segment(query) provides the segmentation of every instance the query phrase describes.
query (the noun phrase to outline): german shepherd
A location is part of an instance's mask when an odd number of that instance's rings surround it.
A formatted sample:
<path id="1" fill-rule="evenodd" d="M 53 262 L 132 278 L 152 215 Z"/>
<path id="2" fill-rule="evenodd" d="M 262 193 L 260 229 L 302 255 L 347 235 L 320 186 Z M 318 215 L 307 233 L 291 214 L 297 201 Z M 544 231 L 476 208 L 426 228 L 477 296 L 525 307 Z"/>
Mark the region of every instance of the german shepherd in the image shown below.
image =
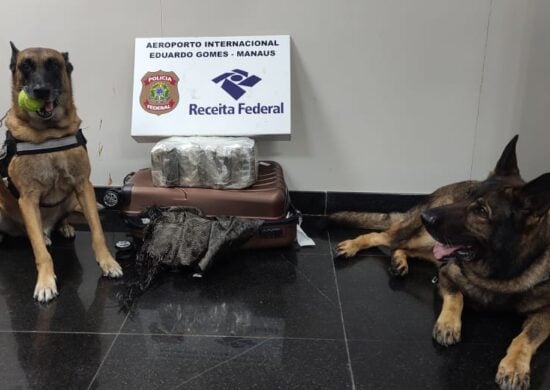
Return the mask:
<path id="1" fill-rule="evenodd" d="M 52 258 L 46 247 L 51 243 L 49 236 L 53 228 L 57 226 L 64 237 L 74 237 L 74 228 L 67 222 L 66 215 L 75 210 L 82 211 L 90 226 L 93 248 L 97 261 L 105 276 L 122 277 L 122 270 L 119 264 L 114 260 L 107 247 L 98 214 L 94 190 L 90 180 L 90 163 L 85 146 L 78 146 L 73 148 L 39 154 L 15 155 L 7 167 L 10 185 L 14 187 L 11 191 L 0 182 L 0 228 L 4 233 L 15 235 L 19 232 L 27 233 L 33 250 L 38 275 L 33 297 L 40 302 L 48 302 L 58 294 Z M 73 67 L 69 60 L 68 54 L 45 48 L 31 48 L 20 51 L 10 41 L 12 52 L 10 67 L 12 78 L 12 104 L 6 118 L 6 125 L 15 140 L 43 146 L 45 142 L 77 134 L 81 121 L 77 114 L 73 99 L 71 76 Z M 18 95 L 23 89 L 30 98 L 42 100 L 43 104 L 35 113 L 24 110 L 18 105 Z"/>
<path id="2" fill-rule="evenodd" d="M 433 338 L 441 345 L 448 346 L 459 342 L 461 337 L 461 315 L 465 299 L 480 308 L 514 311 L 526 317 L 522 331 L 512 342 L 505 357 L 500 362 L 495 380 L 501 389 L 525 389 L 529 387 L 530 360 L 537 349 L 550 335 L 550 226 L 549 212 L 550 204 L 550 172 L 526 183 L 520 178 L 515 150 L 517 135 L 507 145 L 494 171 L 485 181 L 457 183 L 435 191 L 425 203 L 402 215 L 370 215 L 370 221 L 392 221 L 389 228 L 381 233 L 372 233 L 338 244 L 336 251 L 337 255 L 349 257 L 361 249 L 377 245 L 389 246 L 392 250 L 392 266 L 399 275 L 407 272 L 407 256 L 424 258 L 439 264 L 439 291 L 443 299 L 442 309 L 433 330 Z M 343 221 L 360 220 L 357 214 L 340 213 L 332 218 Z"/>
<path id="3" fill-rule="evenodd" d="M 340 242 L 335 248 L 335 258 L 349 258 L 355 256 L 359 251 L 374 247 L 388 247 L 391 252 L 391 269 L 394 274 L 402 276 L 408 272 L 408 258 L 413 257 L 439 263 L 433 250 L 436 242 L 427 231 L 422 222 L 421 216 L 423 212 L 429 209 L 459 202 L 466 200 L 474 190 L 481 184 L 477 181 L 464 181 L 441 187 L 428 196 L 426 200 L 415 207 L 404 213 L 373 213 L 351 212 L 338 212 L 329 216 L 330 221 L 339 225 L 383 231 L 361 235 L 353 239 Z M 507 177 L 513 175 L 522 183 L 517 169 L 516 146 L 518 136 L 515 136 L 505 148 L 495 168 L 489 177 Z"/>

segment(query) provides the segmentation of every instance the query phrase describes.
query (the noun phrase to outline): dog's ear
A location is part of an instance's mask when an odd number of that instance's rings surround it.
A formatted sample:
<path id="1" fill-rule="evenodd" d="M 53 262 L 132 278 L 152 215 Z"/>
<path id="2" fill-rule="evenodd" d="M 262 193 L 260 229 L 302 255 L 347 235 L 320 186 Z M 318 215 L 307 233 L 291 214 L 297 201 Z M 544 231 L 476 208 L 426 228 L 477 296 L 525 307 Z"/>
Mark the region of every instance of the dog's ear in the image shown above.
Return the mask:
<path id="1" fill-rule="evenodd" d="M 540 215 L 546 214 L 550 207 L 550 173 L 546 173 L 529 182 L 522 187 L 520 191 L 520 197 L 523 211 L 533 214 Z"/>
<path id="2" fill-rule="evenodd" d="M 12 54 L 10 64 L 10 69 L 12 73 L 14 73 L 16 68 L 17 61 L 17 57 L 19 53 L 19 51 L 16 47 L 13 42 L 10 41 L 11 51 L 12 49 Z"/>
<path id="3" fill-rule="evenodd" d="M 516 151 L 516 146 L 519 136 L 515 135 L 509 142 L 502 153 L 500 158 L 497 163 L 493 173 L 494 176 L 513 176 L 511 175 L 519 176 L 519 170 L 517 162 Z"/>
<path id="4" fill-rule="evenodd" d="M 69 53 L 67 52 L 63 52 L 62 54 L 65 62 L 65 66 L 69 75 L 71 74 L 73 70 L 73 66 L 69 61 Z"/>

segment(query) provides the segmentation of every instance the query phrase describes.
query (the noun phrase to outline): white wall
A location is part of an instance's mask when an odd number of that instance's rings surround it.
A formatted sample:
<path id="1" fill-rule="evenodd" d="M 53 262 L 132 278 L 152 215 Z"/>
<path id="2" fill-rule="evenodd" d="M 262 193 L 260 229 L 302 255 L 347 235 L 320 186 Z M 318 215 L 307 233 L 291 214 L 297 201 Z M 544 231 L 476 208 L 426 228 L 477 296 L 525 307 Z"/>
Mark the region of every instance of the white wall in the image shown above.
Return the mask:
<path id="1" fill-rule="evenodd" d="M 4 71 L 0 73 L 0 111 L 8 108 L 10 39 L 20 47 L 47 46 L 69 52 L 75 68 L 74 81 L 76 100 L 90 144 L 94 184 L 119 184 L 126 173 L 149 164 L 150 144 L 138 144 L 129 136 L 134 37 L 152 36 L 199 36 L 288 34 L 292 36 L 293 130 L 292 141 L 262 141 L 259 146 L 261 158 L 276 159 L 283 165 L 290 188 L 294 190 L 313 190 L 424 193 L 450 181 L 484 177 L 492 167 L 505 143 L 520 128 L 519 160 L 525 173 L 532 176 L 547 170 L 546 155 L 550 138 L 547 129 L 550 98 L 550 51 L 548 42 L 550 7 L 544 0 L 313 0 L 140 0 L 136 1 L 4 0 L 0 3 L 0 50 Z"/>
<path id="2" fill-rule="evenodd" d="M 525 67 L 526 80 L 523 86 L 524 87 L 520 120 L 521 136 L 522 142 L 518 147 L 519 161 L 524 177 L 531 179 L 543 173 L 550 171 L 549 153 L 550 149 L 550 22 L 550 2 L 546 0 L 537 0 L 530 2 L 528 13 L 529 39 L 526 44 Z"/>

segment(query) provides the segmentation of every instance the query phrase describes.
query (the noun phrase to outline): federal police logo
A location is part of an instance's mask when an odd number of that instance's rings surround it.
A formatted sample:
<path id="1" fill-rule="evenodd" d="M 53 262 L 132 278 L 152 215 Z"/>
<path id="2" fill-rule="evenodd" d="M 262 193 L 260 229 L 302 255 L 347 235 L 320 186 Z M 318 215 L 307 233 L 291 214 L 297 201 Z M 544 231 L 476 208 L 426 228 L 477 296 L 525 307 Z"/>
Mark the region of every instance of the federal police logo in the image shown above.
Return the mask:
<path id="1" fill-rule="evenodd" d="M 147 72 L 142 78 L 142 88 L 140 96 L 140 104 L 145 111 L 152 114 L 161 115 L 171 112 L 177 105 L 179 101 L 178 83 L 180 78 L 173 72 L 165 72 L 160 70 L 156 72 Z"/>

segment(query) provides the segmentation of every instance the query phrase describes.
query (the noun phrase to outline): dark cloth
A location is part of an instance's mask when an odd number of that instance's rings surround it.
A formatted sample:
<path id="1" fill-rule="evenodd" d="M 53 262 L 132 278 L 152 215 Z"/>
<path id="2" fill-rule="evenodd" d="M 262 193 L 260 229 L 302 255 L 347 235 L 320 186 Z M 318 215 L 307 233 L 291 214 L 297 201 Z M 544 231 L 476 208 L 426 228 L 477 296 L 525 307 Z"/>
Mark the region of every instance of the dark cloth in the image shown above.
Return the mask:
<path id="1" fill-rule="evenodd" d="M 206 217 L 198 210 L 194 208 L 174 207 L 154 208 L 147 212 L 152 221 L 145 227 L 142 245 L 138 253 L 136 263 L 137 281 L 130 285 L 125 298 L 125 305 L 128 306 L 135 297 L 145 291 L 163 266 L 173 269 L 180 266 L 187 266 L 201 274 L 212 266 L 217 255 L 239 247 L 256 233 L 262 224 L 262 220 L 254 220 L 228 216 Z"/>

